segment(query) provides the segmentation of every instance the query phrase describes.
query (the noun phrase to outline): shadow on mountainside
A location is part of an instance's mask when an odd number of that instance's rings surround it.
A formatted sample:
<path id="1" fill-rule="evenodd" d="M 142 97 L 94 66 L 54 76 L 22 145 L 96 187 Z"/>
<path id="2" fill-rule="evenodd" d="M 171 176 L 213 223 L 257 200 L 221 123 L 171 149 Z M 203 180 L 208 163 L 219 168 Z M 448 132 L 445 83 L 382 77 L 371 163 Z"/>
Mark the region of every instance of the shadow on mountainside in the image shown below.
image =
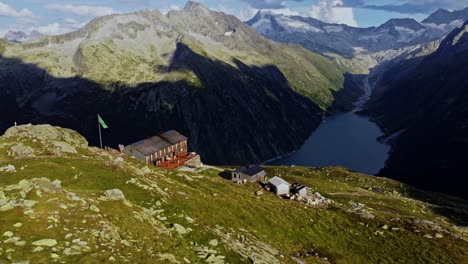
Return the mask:
<path id="1" fill-rule="evenodd" d="M 4 69 L 0 74 L 0 97 L 2 109 L 12 114 L 1 118 L 4 124 L 2 129 L 12 125 L 15 120 L 20 124 L 27 123 L 48 123 L 77 130 L 87 138 L 92 145 L 98 145 L 98 136 L 96 114 L 100 114 L 111 128 L 103 131 L 104 144 L 115 148 L 119 144 L 128 144 L 169 129 L 176 129 L 190 138 L 191 149 L 200 153 L 206 162 L 214 164 L 241 164 L 247 162 L 258 162 L 272 158 L 298 148 L 319 124 L 322 111 L 310 100 L 296 93 L 290 86 L 285 76 L 275 66 L 251 67 L 236 61 L 237 68 L 226 63 L 209 59 L 199 55 L 180 42 L 170 67 L 171 71 L 191 70 L 201 82 L 201 87 L 194 86 L 184 81 L 149 83 L 144 83 L 134 87 L 128 87 L 115 84 L 113 90 L 106 90 L 98 83 L 78 77 L 72 78 L 56 78 L 37 66 L 24 63 L 17 59 L 1 57 L 0 62 Z"/>

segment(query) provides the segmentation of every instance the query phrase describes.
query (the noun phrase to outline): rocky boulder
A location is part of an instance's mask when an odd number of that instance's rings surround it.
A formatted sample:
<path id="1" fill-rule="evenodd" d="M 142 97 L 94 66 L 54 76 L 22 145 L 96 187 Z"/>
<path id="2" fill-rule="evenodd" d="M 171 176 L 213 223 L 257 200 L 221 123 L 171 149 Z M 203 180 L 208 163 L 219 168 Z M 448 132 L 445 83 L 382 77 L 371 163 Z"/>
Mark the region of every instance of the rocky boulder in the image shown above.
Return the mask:
<path id="1" fill-rule="evenodd" d="M 57 245 L 57 241 L 54 239 L 41 239 L 43 240 L 39 240 L 32 243 L 33 246 L 41 246 L 52 247 L 56 245 Z"/>
<path id="2" fill-rule="evenodd" d="M 108 190 L 103 193 L 104 194 L 104 198 L 108 200 L 113 201 L 125 200 L 125 197 L 122 191 L 118 189 L 111 189 L 113 190 Z"/>
<path id="3" fill-rule="evenodd" d="M 35 139 L 42 141 L 54 141 L 65 142 L 73 146 L 84 148 L 88 146 L 87 140 L 82 136 L 76 132 L 72 130 L 53 126 L 49 125 L 33 125 L 29 124 L 27 125 L 15 126 L 8 129 L 3 136 L 5 138 L 14 138 L 14 137 Z"/>

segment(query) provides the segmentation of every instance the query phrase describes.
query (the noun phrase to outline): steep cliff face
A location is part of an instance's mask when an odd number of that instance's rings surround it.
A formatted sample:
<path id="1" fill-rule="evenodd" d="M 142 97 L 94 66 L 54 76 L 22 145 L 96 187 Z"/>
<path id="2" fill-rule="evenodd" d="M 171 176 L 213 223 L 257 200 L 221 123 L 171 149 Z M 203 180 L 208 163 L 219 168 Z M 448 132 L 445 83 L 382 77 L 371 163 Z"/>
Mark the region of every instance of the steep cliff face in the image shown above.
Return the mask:
<path id="1" fill-rule="evenodd" d="M 464 170 L 468 161 L 468 81 L 466 77 L 468 53 L 468 25 L 466 24 L 461 28 L 454 30 L 440 45 L 437 51 L 427 57 L 404 61 L 390 68 L 379 82 L 369 106 L 370 113 L 386 130 L 388 135 L 396 134 L 392 142 L 394 147 L 386 169 L 382 170 L 382 174 L 405 180 L 423 187 L 451 193 L 466 197 L 466 191 L 462 184 L 466 181 Z"/>
<path id="2" fill-rule="evenodd" d="M 192 149 L 201 153 L 207 162 L 220 164 L 262 161 L 293 150 L 300 146 L 320 121 L 323 111 L 347 106 L 360 93 L 352 89 L 343 89 L 346 79 L 343 68 L 323 57 L 296 46 L 279 44 L 262 37 L 235 17 L 212 11 L 197 3 L 189 2 L 184 9 L 163 15 L 157 11 L 145 11 L 129 14 L 108 16 L 96 19 L 78 31 L 5 48 L 0 61 L 0 80 L 2 107 L 15 110 L 12 115 L 2 118 L 5 123 L 20 122 L 52 123 L 76 129 L 96 144 L 96 114 L 100 113 L 112 128 L 104 133 L 105 144 L 115 147 L 119 143 L 129 143 L 168 129 L 176 129 L 189 136 Z"/>

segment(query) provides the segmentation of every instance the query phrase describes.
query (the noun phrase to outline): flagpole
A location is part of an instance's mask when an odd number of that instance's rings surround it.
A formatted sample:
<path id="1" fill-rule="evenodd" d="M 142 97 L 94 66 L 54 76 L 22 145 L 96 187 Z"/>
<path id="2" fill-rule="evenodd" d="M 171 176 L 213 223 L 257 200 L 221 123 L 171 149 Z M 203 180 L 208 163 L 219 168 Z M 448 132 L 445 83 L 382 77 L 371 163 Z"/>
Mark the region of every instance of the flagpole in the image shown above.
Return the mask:
<path id="1" fill-rule="evenodd" d="M 101 150 L 103 148 L 102 139 L 101 130 L 101 126 L 99 120 L 99 113 L 97 117 L 99 132 L 100 146 Z"/>

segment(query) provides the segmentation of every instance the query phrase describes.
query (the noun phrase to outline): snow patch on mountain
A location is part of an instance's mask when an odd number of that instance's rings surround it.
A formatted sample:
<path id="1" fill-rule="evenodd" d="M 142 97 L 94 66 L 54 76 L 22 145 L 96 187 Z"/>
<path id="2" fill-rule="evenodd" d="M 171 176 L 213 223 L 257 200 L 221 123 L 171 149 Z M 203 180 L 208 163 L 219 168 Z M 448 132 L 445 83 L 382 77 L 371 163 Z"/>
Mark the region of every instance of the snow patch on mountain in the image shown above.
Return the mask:
<path id="1" fill-rule="evenodd" d="M 391 19 L 378 27 L 358 28 L 340 24 L 333 24 L 324 22 L 310 17 L 290 16 L 260 11 L 250 20 L 245 22 L 258 32 L 268 38 L 285 43 L 292 43 L 300 45 L 310 50 L 332 58 L 336 58 L 335 54 L 344 58 L 351 60 L 364 53 L 368 55 L 389 50 L 398 50 L 427 43 L 441 39 L 454 29 L 463 25 L 464 12 L 458 12 L 452 13 L 439 11 L 439 14 L 433 15 L 433 19 L 426 20 L 421 23 L 411 18 Z M 444 17 L 444 14 L 451 14 L 452 19 Z M 359 48 L 363 51 L 357 52 L 355 48 Z M 441 21 L 448 21 L 445 23 L 438 23 Z M 435 20 L 437 23 L 430 22 Z"/>
<path id="2" fill-rule="evenodd" d="M 281 26 L 287 30 L 289 30 L 295 32 L 323 32 L 323 30 L 315 27 L 307 23 L 297 20 L 293 19 L 290 17 L 282 15 L 281 15 L 277 17 L 277 20 L 280 25 Z"/>
<path id="3" fill-rule="evenodd" d="M 336 33 L 344 31 L 344 30 L 343 26 L 325 26 L 324 28 L 327 33 Z"/>

